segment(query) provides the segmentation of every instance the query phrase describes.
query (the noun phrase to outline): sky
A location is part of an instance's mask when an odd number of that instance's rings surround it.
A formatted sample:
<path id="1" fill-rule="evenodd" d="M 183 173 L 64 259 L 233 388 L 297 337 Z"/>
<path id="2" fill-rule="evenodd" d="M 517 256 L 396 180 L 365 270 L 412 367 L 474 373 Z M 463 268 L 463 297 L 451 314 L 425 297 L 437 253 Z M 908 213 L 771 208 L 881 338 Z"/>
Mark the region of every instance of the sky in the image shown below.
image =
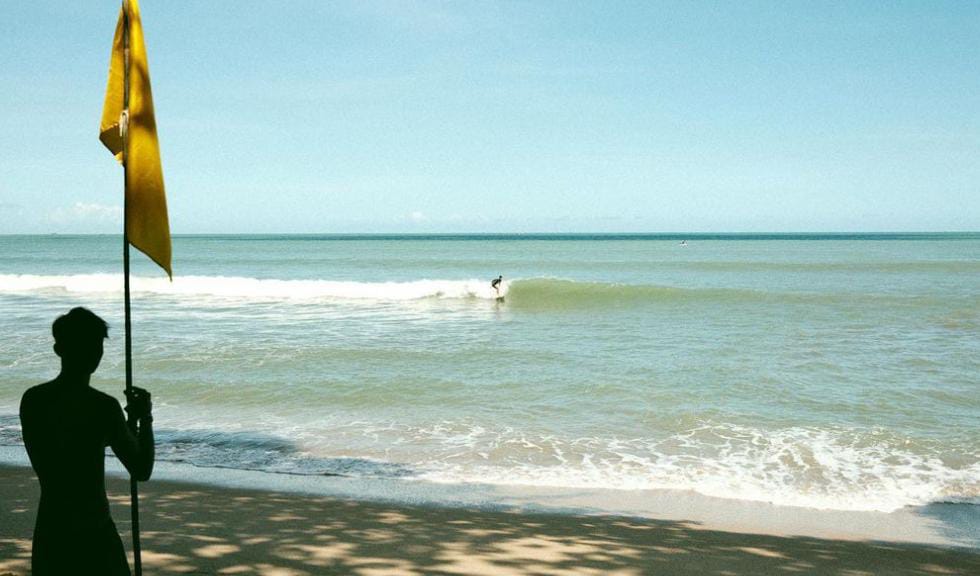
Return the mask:
<path id="1" fill-rule="evenodd" d="M 980 231 L 980 2 L 625 2 L 252 1 L 142 0 L 141 5 L 173 233 Z M 122 171 L 96 137 L 119 1 L 3 1 L 0 17 L 0 233 L 121 233 Z"/>

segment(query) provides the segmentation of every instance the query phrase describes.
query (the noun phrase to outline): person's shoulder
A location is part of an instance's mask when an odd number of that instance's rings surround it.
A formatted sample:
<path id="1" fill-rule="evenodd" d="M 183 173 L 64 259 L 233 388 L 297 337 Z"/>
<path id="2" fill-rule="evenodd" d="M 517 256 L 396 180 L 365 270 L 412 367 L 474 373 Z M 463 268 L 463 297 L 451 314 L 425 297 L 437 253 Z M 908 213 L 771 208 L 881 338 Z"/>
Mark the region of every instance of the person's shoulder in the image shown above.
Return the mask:
<path id="1" fill-rule="evenodd" d="M 88 405 L 102 418 L 107 418 L 114 419 L 115 415 L 123 413 L 121 404 L 118 399 L 111 395 L 102 391 L 91 387 L 87 390 L 88 396 Z"/>
<path id="2" fill-rule="evenodd" d="M 119 401 L 113 396 L 100 390 L 90 387 L 89 386 L 88 391 L 91 398 L 101 405 L 104 405 L 110 407 L 119 407 L 120 405 Z"/>
<path id="3" fill-rule="evenodd" d="M 49 397 L 53 391 L 56 384 L 55 381 L 51 381 L 33 386 L 27 389 L 21 397 L 20 410 L 22 414 L 26 412 L 34 412 L 38 409 L 34 407 L 44 405 L 44 398 Z"/>
<path id="4" fill-rule="evenodd" d="M 22 402 L 28 402 L 38 397 L 46 395 L 52 391 L 55 381 L 51 381 L 33 386 L 27 389 L 22 396 Z"/>

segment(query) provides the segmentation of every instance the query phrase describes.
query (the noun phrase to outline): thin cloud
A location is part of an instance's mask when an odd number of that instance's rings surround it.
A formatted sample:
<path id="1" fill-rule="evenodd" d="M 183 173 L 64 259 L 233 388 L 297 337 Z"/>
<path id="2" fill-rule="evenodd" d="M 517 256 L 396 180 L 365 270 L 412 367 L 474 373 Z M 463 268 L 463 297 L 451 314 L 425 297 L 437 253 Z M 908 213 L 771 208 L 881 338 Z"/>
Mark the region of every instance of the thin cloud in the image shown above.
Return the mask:
<path id="1" fill-rule="evenodd" d="M 58 208 L 50 214 L 50 220 L 55 223 L 92 223 L 121 224 L 123 219 L 123 206 L 112 206 L 92 203 L 77 202 L 67 208 Z"/>
<path id="2" fill-rule="evenodd" d="M 0 202 L 0 213 L 12 213 L 16 214 L 22 212 L 24 208 L 24 206 L 20 204 L 9 202 Z"/>

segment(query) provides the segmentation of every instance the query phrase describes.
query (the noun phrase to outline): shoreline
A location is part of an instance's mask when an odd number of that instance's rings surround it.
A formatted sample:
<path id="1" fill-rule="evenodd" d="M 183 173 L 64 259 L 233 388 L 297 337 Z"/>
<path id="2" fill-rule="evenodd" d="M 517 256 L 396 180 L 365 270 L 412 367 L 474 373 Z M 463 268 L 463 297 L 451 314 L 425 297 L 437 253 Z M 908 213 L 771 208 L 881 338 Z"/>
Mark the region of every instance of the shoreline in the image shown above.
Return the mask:
<path id="1" fill-rule="evenodd" d="M 441 506 L 361 500 L 338 497 L 157 479 L 141 485 L 141 516 L 144 571 L 148 576 L 170 574 L 437 574 L 644 574 L 654 572 L 676 574 L 752 574 L 794 572 L 882 574 L 967 574 L 980 572 L 980 551 L 931 545 L 739 532 L 713 529 L 698 521 L 547 512 L 523 509 L 490 510 L 470 505 Z M 31 469 L 3 463 L 0 476 L 0 574 L 27 575 L 30 561 L 30 540 L 39 489 Z M 106 481 L 115 520 L 128 549 L 128 480 L 111 475 Z"/>
<path id="2" fill-rule="evenodd" d="M 191 483 L 214 491 L 241 490 L 288 494 L 300 497 L 325 498 L 363 503 L 450 509 L 463 508 L 489 512 L 514 512 L 576 517 L 610 516 L 643 520 L 693 523 L 704 529 L 735 533 L 837 540 L 886 542 L 956 548 L 980 553 L 980 506 L 964 503 L 939 503 L 898 509 L 890 512 L 809 508 L 774 504 L 762 501 L 731 499 L 709 496 L 690 490 L 619 490 L 469 483 L 440 483 L 422 480 L 298 474 L 220 467 L 205 467 L 162 460 L 155 464 L 153 483 L 184 484 Z M 30 464 L 22 447 L 0 445 L 0 471 L 10 468 L 30 470 Z M 128 479 L 128 474 L 114 456 L 107 454 L 105 464 L 106 478 Z"/>

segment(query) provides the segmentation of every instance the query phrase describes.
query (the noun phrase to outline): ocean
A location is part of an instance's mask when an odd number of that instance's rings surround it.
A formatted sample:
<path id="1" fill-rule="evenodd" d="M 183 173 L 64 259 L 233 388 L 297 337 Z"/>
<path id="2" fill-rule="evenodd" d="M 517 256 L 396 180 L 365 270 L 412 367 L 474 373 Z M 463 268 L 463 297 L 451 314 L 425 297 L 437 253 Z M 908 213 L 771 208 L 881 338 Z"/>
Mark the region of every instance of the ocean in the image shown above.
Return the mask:
<path id="1" fill-rule="evenodd" d="M 173 283 L 138 252 L 133 253 L 134 382 L 154 394 L 158 460 L 203 468 L 445 485 L 476 484 L 553 489 L 680 490 L 729 499 L 833 510 L 888 511 L 938 502 L 980 506 L 980 234 L 688 235 L 175 236 Z M 57 375 L 49 325 L 73 306 L 86 306 L 109 320 L 111 337 L 92 385 L 123 399 L 121 240 L 120 236 L 0 236 L 0 446 L 21 446 L 17 408 L 23 390 Z M 501 301 L 489 283 L 502 274 Z"/>

